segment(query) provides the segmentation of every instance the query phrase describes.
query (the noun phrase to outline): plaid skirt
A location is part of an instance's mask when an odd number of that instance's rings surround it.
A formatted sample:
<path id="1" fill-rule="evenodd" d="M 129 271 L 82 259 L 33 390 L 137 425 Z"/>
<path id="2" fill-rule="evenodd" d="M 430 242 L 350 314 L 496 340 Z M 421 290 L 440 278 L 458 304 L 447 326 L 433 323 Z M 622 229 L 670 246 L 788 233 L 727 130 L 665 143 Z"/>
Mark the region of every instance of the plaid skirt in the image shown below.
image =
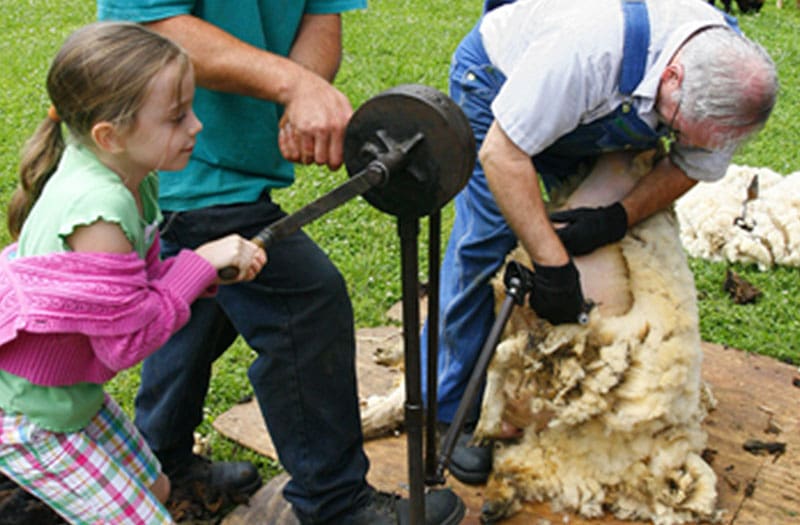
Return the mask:
<path id="1" fill-rule="evenodd" d="M 160 475 L 160 464 L 131 421 L 112 398 L 106 394 L 104 404 L 86 427 L 77 432 L 59 433 L 42 429 L 22 414 L 7 414 L 0 408 L 0 471 L 27 491 L 47 504 L 67 521 L 74 524 L 157 524 L 174 523 L 169 513 L 148 489 Z"/>

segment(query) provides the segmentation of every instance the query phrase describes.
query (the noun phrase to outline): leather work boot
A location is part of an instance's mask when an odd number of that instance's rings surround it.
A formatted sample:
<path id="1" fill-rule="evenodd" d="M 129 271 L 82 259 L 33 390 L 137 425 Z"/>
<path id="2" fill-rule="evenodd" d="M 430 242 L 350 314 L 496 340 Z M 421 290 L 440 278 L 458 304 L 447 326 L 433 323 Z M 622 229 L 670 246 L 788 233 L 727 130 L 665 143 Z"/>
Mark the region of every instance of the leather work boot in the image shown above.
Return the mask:
<path id="1" fill-rule="evenodd" d="M 406 525 L 410 523 L 410 515 L 409 500 L 393 494 L 378 491 L 373 489 L 369 496 L 367 504 L 360 508 L 352 515 L 345 517 L 342 521 L 342 525 Z M 425 525 L 458 525 L 462 520 L 465 514 L 465 506 L 462 500 L 450 489 L 437 489 L 428 491 L 425 495 Z"/>
<path id="2" fill-rule="evenodd" d="M 493 459 L 493 445 L 471 445 L 475 423 L 465 425 L 463 430 L 458 436 L 449 460 L 448 469 L 454 477 L 463 483 L 471 485 L 480 485 L 486 482 L 491 471 Z M 440 433 L 443 442 L 449 426 L 448 424 L 440 424 Z"/>
<path id="3" fill-rule="evenodd" d="M 167 472 L 172 488 L 167 506 L 173 516 L 177 520 L 189 518 L 193 519 L 208 518 L 233 505 L 247 502 L 252 494 L 262 486 L 262 479 L 256 467 L 248 462 L 213 462 L 209 459 L 193 454 L 191 460 Z"/>

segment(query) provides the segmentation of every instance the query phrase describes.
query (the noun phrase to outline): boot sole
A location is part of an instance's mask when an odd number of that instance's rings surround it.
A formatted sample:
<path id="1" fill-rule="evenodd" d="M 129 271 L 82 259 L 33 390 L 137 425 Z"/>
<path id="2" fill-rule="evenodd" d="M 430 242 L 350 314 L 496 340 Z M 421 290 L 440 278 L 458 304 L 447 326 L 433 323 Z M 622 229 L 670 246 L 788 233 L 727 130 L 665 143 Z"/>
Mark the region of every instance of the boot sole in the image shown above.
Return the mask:
<path id="1" fill-rule="evenodd" d="M 462 499 L 456 495 L 456 502 L 457 504 L 453 512 L 442 521 L 435 525 L 459 525 L 465 517 L 466 511 L 466 507 Z M 398 519 L 397 523 L 400 525 L 409 525 L 409 516 L 406 509 L 406 514 L 398 513 Z M 426 513 L 427 515 L 427 508 Z"/>
<path id="2" fill-rule="evenodd" d="M 225 496 L 234 501 L 241 500 L 247 500 L 263 486 L 263 481 L 260 476 L 248 484 L 225 491 Z"/>
<path id="3" fill-rule="evenodd" d="M 462 500 L 458 497 L 458 505 L 456 509 L 441 525 L 459 525 L 462 521 L 466 513 L 466 509 L 465 505 Z"/>
<path id="4" fill-rule="evenodd" d="M 449 464 L 448 469 L 453 476 L 464 484 L 471 485 L 482 485 L 487 482 L 490 472 L 479 472 L 462 470 L 456 464 Z"/>

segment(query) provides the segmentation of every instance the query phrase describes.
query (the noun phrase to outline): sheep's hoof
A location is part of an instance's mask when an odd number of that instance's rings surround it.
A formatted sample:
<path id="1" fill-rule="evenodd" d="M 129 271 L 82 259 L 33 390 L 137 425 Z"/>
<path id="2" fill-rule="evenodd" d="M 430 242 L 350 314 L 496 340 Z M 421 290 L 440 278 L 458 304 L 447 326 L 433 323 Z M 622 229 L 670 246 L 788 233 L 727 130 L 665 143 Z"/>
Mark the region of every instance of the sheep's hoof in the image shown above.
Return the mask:
<path id="1" fill-rule="evenodd" d="M 481 511 L 480 522 L 485 525 L 492 525 L 507 517 L 511 507 L 511 502 L 495 501 L 486 501 L 483 505 Z"/>

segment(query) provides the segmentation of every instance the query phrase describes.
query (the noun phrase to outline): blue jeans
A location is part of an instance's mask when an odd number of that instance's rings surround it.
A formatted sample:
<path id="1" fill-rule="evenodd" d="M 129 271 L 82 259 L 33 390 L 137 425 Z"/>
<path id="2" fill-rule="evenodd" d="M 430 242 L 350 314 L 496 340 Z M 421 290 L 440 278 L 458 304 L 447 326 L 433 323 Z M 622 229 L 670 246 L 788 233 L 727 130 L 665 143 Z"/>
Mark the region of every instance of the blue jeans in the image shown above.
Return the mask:
<path id="1" fill-rule="evenodd" d="M 506 255 L 516 245 L 517 240 L 501 213 L 488 186 L 482 166 L 478 160 L 467 185 L 454 199 L 455 218 L 441 267 L 440 282 L 440 323 L 437 386 L 437 416 L 440 421 L 452 421 L 484 342 L 494 321 L 494 300 L 490 280 L 500 268 Z M 491 65 L 483 55 L 482 46 L 477 47 L 461 44 L 454 55 L 450 73 L 450 96 L 461 108 L 468 118 L 479 149 L 494 118 L 489 106 L 505 80 L 504 76 Z M 423 327 L 421 346 L 423 356 L 427 355 L 428 322 Z M 427 373 L 427 357 L 422 358 L 423 378 Z M 480 38 L 476 30 L 465 39 Z M 468 419 L 477 419 L 477 406 Z M 427 382 L 423 381 L 424 396 L 427 396 Z"/>
<path id="2" fill-rule="evenodd" d="M 352 309 L 343 278 L 324 252 L 301 231 L 275 243 L 268 251 L 268 262 L 255 281 L 220 287 L 216 297 L 199 299 L 193 304 L 190 322 L 143 363 L 141 387 L 137 396 L 135 422 L 167 470 L 190 457 L 194 431 L 203 419 L 202 410 L 210 379 L 212 364 L 240 334 L 257 355 L 247 374 L 282 465 L 292 477 L 283 493 L 306 523 L 322 523 L 360 504 L 366 493 L 367 458 L 363 450 L 355 374 L 355 341 Z M 215 207 L 179 213 L 165 213 L 162 254 L 166 257 L 235 231 L 250 239 L 264 226 L 286 215 L 266 196 L 256 203 Z"/>

